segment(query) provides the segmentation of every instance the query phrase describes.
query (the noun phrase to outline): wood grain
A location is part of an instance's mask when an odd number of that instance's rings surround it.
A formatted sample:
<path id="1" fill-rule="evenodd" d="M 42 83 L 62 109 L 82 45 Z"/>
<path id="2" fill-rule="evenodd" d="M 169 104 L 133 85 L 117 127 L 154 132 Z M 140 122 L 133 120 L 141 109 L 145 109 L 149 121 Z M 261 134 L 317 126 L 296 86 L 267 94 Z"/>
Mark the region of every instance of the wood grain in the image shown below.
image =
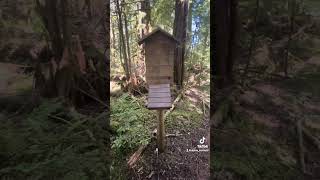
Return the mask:
<path id="1" fill-rule="evenodd" d="M 171 103 L 171 97 L 167 97 L 159 98 L 149 97 L 148 100 L 149 103 Z"/>
<path id="2" fill-rule="evenodd" d="M 155 85 L 149 85 L 149 90 L 147 106 L 148 109 L 167 109 L 171 108 L 172 104 L 170 88 L 170 85 L 168 84 L 157 84 Z"/>
<path id="3" fill-rule="evenodd" d="M 172 105 L 171 103 L 149 103 L 148 105 L 148 109 L 170 109 Z"/>

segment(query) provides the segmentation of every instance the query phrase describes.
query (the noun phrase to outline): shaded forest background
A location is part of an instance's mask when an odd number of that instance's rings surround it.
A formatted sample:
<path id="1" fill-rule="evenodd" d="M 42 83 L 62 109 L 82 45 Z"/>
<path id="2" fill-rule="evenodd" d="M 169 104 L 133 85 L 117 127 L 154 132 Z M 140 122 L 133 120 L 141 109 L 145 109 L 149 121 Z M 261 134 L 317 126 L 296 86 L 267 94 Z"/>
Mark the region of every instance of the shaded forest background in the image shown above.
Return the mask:
<path id="1" fill-rule="evenodd" d="M 215 0 L 215 24 L 217 28 L 215 39 L 217 51 L 213 60 L 213 86 L 212 93 L 215 98 L 212 108 L 211 127 L 212 144 L 211 155 L 211 171 L 214 179 L 319 179 L 319 174 L 319 117 L 320 113 L 319 104 L 320 81 L 319 76 L 319 14 L 320 5 L 318 1 L 308 0 L 299 1 L 293 0 L 284 1 L 254 0 L 223 1 Z M 232 12 L 227 15 L 223 13 Z"/>
<path id="2" fill-rule="evenodd" d="M 109 113 L 108 99 L 109 79 L 108 65 L 109 39 L 108 16 L 109 3 L 103 0 L 81 1 L 66 0 L 62 1 L 40 0 L 12 0 L 0 2 L 0 95 L 0 179 L 105 179 L 109 174 L 108 162 L 109 140 L 108 122 Z"/>

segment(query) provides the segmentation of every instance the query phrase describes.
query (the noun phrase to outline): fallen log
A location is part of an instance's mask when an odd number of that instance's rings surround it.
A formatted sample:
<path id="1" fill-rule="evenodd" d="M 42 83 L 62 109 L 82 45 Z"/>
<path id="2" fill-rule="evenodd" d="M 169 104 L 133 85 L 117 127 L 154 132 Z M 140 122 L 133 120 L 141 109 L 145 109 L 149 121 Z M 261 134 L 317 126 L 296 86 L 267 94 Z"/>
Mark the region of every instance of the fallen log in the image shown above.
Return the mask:
<path id="1" fill-rule="evenodd" d="M 147 146 L 148 145 L 141 145 L 137 151 L 132 155 L 131 156 L 129 159 L 128 163 L 127 163 L 130 168 L 133 168 L 135 164 L 141 156 L 141 155 Z"/>

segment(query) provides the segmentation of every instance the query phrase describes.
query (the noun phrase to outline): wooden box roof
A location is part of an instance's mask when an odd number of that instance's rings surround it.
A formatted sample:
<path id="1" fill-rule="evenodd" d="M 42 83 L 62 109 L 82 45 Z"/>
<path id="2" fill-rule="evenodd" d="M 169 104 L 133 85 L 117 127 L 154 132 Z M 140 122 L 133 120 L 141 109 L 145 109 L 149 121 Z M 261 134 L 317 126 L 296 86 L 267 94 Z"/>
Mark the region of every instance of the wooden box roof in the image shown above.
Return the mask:
<path id="1" fill-rule="evenodd" d="M 179 41 L 174 37 L 170 34 L 162 29 L 158 27 L 157 28 L 148 34 L 141 38 L 138 42 L 139 45 L 143 43 L 147 40 L 151 38 L 153 36 L 159 33 L 163 34 L 164 35 L 169 39 L 173 41 L 178 44 L 179 44 Z"/>

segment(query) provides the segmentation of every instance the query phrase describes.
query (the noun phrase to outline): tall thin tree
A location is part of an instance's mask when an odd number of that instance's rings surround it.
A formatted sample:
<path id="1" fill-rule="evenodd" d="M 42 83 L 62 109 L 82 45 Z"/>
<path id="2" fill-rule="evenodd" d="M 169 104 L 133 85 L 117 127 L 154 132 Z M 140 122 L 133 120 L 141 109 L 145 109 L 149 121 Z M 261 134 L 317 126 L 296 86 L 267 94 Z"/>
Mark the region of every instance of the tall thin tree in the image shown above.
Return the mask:
<path id="1" fill-rule="evenodd" d="M 174 54 L 175 54 L 174 65 L 174 81 L 177 87 L 177 89 L 181 89 L 183 86 L 184 73 L 185 53 L 186 42 L 187 34 L 187 24 L 189 5 L 189 0 L 176 0 L 175 9 L 175 15 L 173 33 L 174 36 L 180 43 L 177 47 Z"/>

